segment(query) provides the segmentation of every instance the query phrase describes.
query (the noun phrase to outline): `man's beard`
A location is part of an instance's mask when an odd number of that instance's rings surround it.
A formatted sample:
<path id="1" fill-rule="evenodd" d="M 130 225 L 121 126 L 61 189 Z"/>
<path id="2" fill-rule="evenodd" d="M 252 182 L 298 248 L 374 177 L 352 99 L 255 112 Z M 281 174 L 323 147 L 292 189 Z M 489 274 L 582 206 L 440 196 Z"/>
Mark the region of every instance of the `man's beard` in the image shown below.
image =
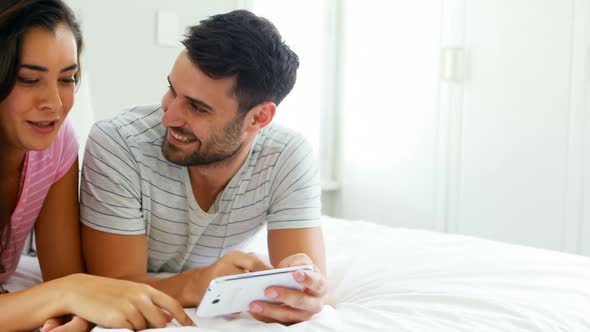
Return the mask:
<path id="1" fill-rule="evenodd" d="M 243 140 L 241 136 L 242 124 L 244 117 L 240 113 L 225 126 L 221 135 L 214 134 L 211 138 L 204 142 L 197 138 L 196 139 L 199 144 L 199 149 L 187 155 L 181 155 L 179 149 L 171 143 L 167 139 L 169 129 L 166 130 L 166 135 L 161 146 L 161 150 L 165 158 L 172 163 L 182 166 L 199 166 L 210 165 L 224 161 L 232 157 L 239 151 L 243 144 Z"/>

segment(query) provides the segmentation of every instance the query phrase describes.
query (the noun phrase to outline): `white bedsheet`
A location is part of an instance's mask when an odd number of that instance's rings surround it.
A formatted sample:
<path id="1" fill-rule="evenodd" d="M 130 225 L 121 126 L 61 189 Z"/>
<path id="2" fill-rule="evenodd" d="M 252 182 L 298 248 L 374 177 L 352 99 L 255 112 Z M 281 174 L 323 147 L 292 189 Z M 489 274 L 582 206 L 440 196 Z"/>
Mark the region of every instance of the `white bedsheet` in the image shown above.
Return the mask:
<path id="1" fill-rule="evenodd" d="M 199 328 L 185 328 L 171 327 L 151 331 L 291 331 L 476 331 L 480 332 L 505 331 L 517 332 L 524 331 L 590 331 L 590 258 L 506 244 L 469 237 L 406 229 L 396 229 L 365 222 L 356 222 L 325 218 L 324 229 L 329 267 L 328 271 L 332 291 L 337 304 L 334 308 L 328 306 L 310 321 L 286 327 L 278 324 L 262 324 L 243 314 L 231 320 L 221 318 L 196 320 Z M 251 250 L 265 254 L 265 240 L 262 234 L 252 242 Z M 22 282 L 39 281 L 33 277 L 26 277 L 27 259 L 19 269 Z M 194 316 L 194 309 L 187 309 L 188 314 Z M 93 331 L 105 331 L 96 327 Z"/>
<path id="2" fill-rule="evenodd" d="M 31 287 L 38 284 L 42 282 L 42 279 L 38 262 L 37 258 L 32 257 L 28 256 L 22 256 L 19 262 L 18 268 L 13 276 L 5 283 L 3 285 L 6 289 L 10 291 L 14 291 Z"/>

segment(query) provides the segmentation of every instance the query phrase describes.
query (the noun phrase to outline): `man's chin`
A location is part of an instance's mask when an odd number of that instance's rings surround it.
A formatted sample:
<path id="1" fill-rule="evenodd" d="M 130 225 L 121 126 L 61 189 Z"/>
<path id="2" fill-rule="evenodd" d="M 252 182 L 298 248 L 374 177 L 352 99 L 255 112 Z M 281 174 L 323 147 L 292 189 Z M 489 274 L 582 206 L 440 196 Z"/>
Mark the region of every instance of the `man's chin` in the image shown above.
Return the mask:
<path id="1" fill-rule="evenodd" d="M 164 154 L 164 158 L 169 162 L 180 166 L 184 166 L 182 162 L 182 158 L 178 158 L 173 156 L 167 155 L 169 154 Z"/>
<path id="2" fill-rule="evenodd" d="M 186 158 L 186 153 L 182 153 L 179 148 L 167 141 L 165 141 L 162 146 L 162 154 L 166 160 L 172 163 L 182 166 L 184 166 L 183 162 Z"/>

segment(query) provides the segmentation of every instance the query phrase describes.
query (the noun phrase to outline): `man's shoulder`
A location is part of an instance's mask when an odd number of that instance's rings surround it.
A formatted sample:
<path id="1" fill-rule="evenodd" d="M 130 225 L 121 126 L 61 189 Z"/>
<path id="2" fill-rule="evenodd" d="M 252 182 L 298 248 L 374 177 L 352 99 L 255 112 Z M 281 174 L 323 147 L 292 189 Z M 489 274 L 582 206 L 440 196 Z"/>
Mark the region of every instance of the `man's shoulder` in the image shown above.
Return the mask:
<path id="1" fill-rule="evenodd" d="M 161 124 L 161 119 L 163 112 L 161 106 L 157 105 L 141 105 L 125 110 L 121 113 L 109 119 L 102 120 L 97 122 L 94 129 L 90 133 L 96 135 L 97 129 L 104 134 L 110 136 L 114 135 L 119 136 L 124 140 L 132 144 L 135 142 L 152 142 L 159 139 L 164 135 L 165 129 Z"/>
<path id="2" fill-rule="evenodd" d="M 311 145 L 301 133 L 286 127 L 279 124 L 271 124 L 259 132 L 252 156 L 251 165 L 255 165 L 254 174 L 262 171 L 271 172 L 289 165 L 297 164 L 298 163 L 312 154 L 312 149 Z"/>
<path id="3" fill-rule="evenodd" d="M 263 151 L 274 152 L 285 151 L 303 144 L 307 145 L 307 142 L 305 138 L 301 133 L 276 123 L 271 123 L 270 125 L 261 130 L 257 142 L 257 148 Z"/>

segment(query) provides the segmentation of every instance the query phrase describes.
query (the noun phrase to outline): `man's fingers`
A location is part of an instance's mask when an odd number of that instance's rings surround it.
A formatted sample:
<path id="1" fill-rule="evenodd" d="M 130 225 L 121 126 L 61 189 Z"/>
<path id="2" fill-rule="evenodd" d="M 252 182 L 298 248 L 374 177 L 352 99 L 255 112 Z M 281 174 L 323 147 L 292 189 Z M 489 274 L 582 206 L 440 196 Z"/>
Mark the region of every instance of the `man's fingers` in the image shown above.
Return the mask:
<path id="1" fill-rule="evenodd" d="M 250 272 L 268 270 L 274 267 L 254 253 L 246 253 L 239 251 L 232 251 L 224 256 L 212 266 L 213 268 L 213 276 L 216 277 L 225 275 L 240 274 L 246 272 Z"/>
<path id="2" fill-rule="evenodd" d="M 316 296 L 322 296 L 328 292 L 327 283 L 325 277 L 320 270 L 311 260 L 306 254 L 301 253 L 299 254 L 292 255 L 284 259 L 279 265 L 281 267 L 289 267 L 307 265 L 313 266 L 313 271 L 297 271 L 293 272 L 294 279 L 305 287 L 306 292 Z"/>
<path id="3" fill-rule="evenodd" d="M 250 312 L 255 319 L 266 322 L 277 321 L 288 324 L 308 320 L 315 314 L 322 311 L 325 296 L 328 292 L 328 287 L 326 279 L 317 266 L 315 266 L 309 256 L 303 253 L 299 253 L 284 258 L 278 265 L 279 268 L 300 266 L 305 265 L 312 265 L 314 270 L 301 270 L 292 272 L 293 279 L 304 287 L 304 291 L 280 287 L 270 287 L 265 290 L 265 296 L 281 304 L 275 304 L 262 301 L 255 301 L 250 304 Z"/>
<path id="4" fill-rule="evenodd" d="M 262 259 L 256 254 L 252 252 L 248 253 L 241 253 L 243 254 L 241 258 L 240 266 L 251 272 L 268 270 L 269 269 L 273 269 L 273 266 L 269 263 Z"/>
<path id="5" fill-rule="evenodd" d="M 265 296 L 271 299 L 282 303 L 293 308 L 301 310 L 314 314 L 321 311 L 323 304 L 321 297 L 317 297 L 295 289 L 284 288 L 280 287 L 270 287 L 265 290 Z"/>
<path id="6" fill-rule="evenodd" d="M 196 326 L 196 325 L 185 312 L 181 305 L 177 301 L 165 294 L 161 292 L 154 289 L 154 293 L 152 295 L 152 300 L 154 304 L 161 308 L 165 310 L 175 319 L 183 326 Z"/>
<path id="7" fill-rule="evenodd" d="M 313 263 L 311 259 L 306 254 L 302 253 L 298 253 L 287 257 L 280 262 L 278 266 L 280 268 L 285 267 L 289 267 L 307 265 L 313 265 Z"/>
<path id="8" fill-rule="evenodd" d="M 257 314 L 251 311 L 248 313 L 255 319 L 262 322 L 267 323 L 272 323 L 277 322 L 277 321 L 271 318 L 260 315 Z"/>
<path id="9" fill-rule="evenodd" d="M 312 271 L 294 271 L 293 274 L 295 280 L 304 286 L 306 292 L 312 295 L 317 296 L 322 296 L 326 294 L 328 290 L 327 283 L 325 278 L 320 272 Z"/>
<path id="10" fill-rule="evenodd" d="M 257 319 L 265 322 L 274 321 L 285 323 L 295 323 L 308 320 L 312 317 L 314 313 L 298 309 L 283 305 L 272 304 L 260 301 L 256 301 L 250 304 L 250 313 Z"/>

